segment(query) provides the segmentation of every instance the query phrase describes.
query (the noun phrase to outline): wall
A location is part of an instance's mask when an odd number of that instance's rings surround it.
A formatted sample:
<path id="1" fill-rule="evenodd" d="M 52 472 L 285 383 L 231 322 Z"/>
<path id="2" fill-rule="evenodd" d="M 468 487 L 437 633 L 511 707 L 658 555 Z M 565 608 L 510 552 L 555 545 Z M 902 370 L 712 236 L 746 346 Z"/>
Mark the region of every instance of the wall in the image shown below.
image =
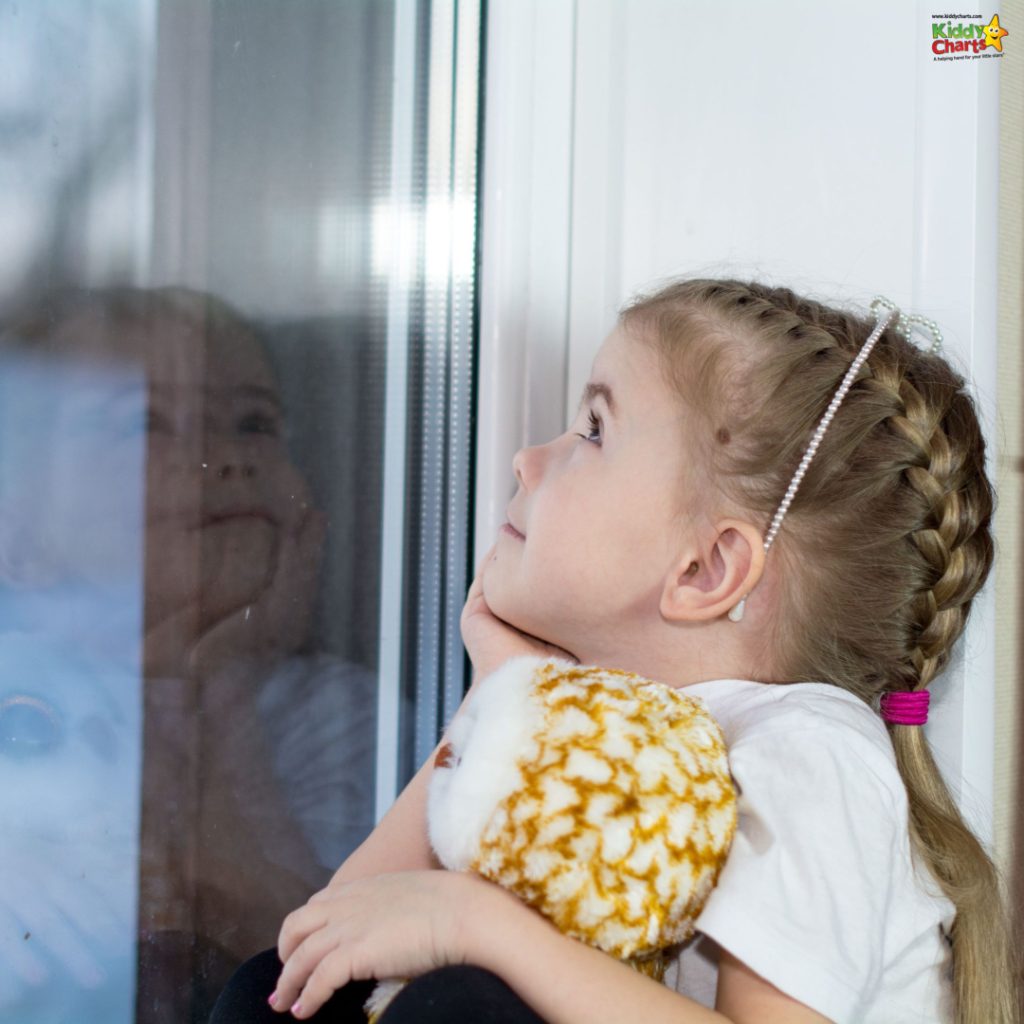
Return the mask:
<path id="1" fill-rule="evenodd" d="M 998 461 L 996 528 L 996 714 L 994 795 L 996 856 L 1010 884 L 1018 918 L 1024 905 L 1024 873 L 1015 854 L 1024 825 L 1020 804 L 1020 782 L 1023 704 L 1020 695 L 1024 656 L 1020 625 L 1024 584 L 1021 579 L 1024 470 L 1024 419 L 1020 405 L 1024 386 L 1024 364 L 1020 355 L 1024 346 L 1024 164 L 1024 51 L 1014 60 L 1004 61 L 1001 68 L 1000 99 L 1000 136 L 998 390 L 1001 452 Z M 1024 27 L 1024 0 L 1011 0 L 1003 5 L 1002 25 Z"/>
<path id="2" fill-rule="evenodd" d="M 769 16 L 753 1 L 728 0 L 711 8 L 675 0 L 556 0 L 546 3 L 491 3 L 485 151 L 478 476 L 477 557 L 481 556 L 515 488 L 509 465 L 515 449 L 562 431 L 618 306 L 635 290 L 677 273 L 749 275 L 864 308 L 876 292 L 941 323 L 949 358 L 970 378 L 996 457 L 996 258 L 998 215 L 998 70 L 1007 60 L 932 61 L 931 5 L 873 2 L 831 6 L 793 0 Z M 987 843 L 992 839 L 995 666 L 995 586 L 978 595 L 963 643 L 937 692 L 928 734 L 973 826 Z M 986 14 L 971 3 L 957 10 Z"/>

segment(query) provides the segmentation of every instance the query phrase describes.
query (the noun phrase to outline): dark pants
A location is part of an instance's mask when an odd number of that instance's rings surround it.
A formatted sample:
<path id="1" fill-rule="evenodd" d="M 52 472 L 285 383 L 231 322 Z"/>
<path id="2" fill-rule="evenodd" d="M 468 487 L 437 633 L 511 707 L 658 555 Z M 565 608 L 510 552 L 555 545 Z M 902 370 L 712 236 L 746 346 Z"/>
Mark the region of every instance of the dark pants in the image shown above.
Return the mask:
<path id="1" fill-rule="evenodd" d="M 378 1024 L 455 1024 L 462 1021 L 483 1024 L 544 1024 L 543 1020 L 496 975 L 479 967 L 462 965 L 439 968 L 412 980 L 389 1004 Z M 215 1005 L 209 1024 L 285 1024 L 295 1019 L 289 1014 L 278 1014 L 270 1009 L 267 999 L 277 982 L 282 966 L 275 949 L 269 949 L 245 962 L 234 974 Z M 322 1024 L 365 1024 L 366 1018 L 362 1006 L 376 982 L 370 981 L 353 981 L 336 992 L 310 1020 Z"/>

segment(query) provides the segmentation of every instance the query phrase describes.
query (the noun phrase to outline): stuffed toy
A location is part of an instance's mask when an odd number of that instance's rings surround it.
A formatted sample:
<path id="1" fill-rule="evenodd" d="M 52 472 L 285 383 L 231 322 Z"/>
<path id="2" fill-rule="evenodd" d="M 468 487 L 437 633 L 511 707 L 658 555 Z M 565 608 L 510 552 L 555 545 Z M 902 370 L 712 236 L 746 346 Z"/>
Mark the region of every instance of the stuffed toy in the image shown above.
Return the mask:
<path id="1" fill-rule="evenodd" d="M 509 660 L 485 679 L 449 730 L 449 741 L 438 753 L 428 791 L 429 841 L 442 864 L 450 870 L 471 871 L 508 889 L 565 933 L 598 948 L 661 981 L 670 948 L 687 939 L 724 863 L 736 826 L 736 798 L 720 728 L 697 698 L 630 672 L 576 664 L 565 659 L 524 655 Z M 373 1024 L 406 981 L 393 978 L 379 983 L 365 1006 Z"/>

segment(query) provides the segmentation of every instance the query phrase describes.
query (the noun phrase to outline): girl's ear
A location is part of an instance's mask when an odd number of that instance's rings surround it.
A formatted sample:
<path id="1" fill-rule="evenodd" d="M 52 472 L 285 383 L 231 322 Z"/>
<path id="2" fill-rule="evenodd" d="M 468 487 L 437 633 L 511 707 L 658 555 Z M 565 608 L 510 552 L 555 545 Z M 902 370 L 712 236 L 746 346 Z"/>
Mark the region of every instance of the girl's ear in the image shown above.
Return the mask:
<path id="1" fill-rule="evenodd" d="M 695 545 L 685 550 L 666 580 L 660 604 L 661 615 L 670 620 L 701 621 L 713 620 L 725 614 L 753 589 L 763 573 L 765 555 L 763 539 L 760 533 L 751 523 L 736 519 L 724 519 L 715 524 L 715 533 L 709 546 L 699 548 Z"/>

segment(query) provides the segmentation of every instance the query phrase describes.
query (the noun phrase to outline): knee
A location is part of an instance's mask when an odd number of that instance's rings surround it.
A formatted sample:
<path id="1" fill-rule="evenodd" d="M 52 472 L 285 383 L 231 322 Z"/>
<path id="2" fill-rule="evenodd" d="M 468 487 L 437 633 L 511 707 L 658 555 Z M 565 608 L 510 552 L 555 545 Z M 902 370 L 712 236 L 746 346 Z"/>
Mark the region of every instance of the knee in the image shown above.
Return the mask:
<path id="1" fill-rule="evenodd" d="M 473 965 L 449 965 L 428 972 L 410 981 L 398 994 L 382 1016 L 380 1024 L 448 1024 L 453 1021 L 464 1020 L 490 1024 L 544 1024 L 543 1020 L 533 1012 L 501 978 L 486 969 Z"/>
<path id="2" fill-rule="evenodd" d="M 271 948 L 256 955 L 239 966 L 218 999 L 210 1018 L 210 1024 L 235 1024 L 242 1021 L 277 1020 L 268 1007 L 267 999 L 274 990 L 282 968 L 276 948 Z"/>

